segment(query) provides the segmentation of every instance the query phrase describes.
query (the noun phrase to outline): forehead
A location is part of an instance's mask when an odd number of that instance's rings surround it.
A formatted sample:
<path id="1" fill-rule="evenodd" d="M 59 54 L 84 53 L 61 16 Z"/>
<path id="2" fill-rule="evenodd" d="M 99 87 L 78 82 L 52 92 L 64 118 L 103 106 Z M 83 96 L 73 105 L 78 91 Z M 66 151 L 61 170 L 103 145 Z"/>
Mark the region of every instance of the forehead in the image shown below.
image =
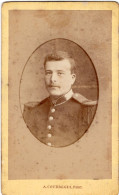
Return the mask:
<path id="1" fill-rule="evenodd" d="M 45 67 L 46 70 L 62 70 L 66 71 L 71 69 L 71 65 L 69 60 L 67 59 L 62 59 L 64 60 L 54 61 L 56 60 L 52 61 L 47 61 Z"/>

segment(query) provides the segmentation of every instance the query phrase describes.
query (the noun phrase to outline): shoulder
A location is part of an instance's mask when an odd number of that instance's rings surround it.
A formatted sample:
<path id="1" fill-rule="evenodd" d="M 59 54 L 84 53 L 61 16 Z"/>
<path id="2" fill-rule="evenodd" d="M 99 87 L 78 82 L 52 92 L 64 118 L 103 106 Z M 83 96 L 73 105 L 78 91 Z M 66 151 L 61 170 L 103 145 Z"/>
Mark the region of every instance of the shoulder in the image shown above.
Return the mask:
<path id="1" fill-rule="evenodd" d="M 49 98 L 46 98 L 41 101 L 37 102 L 29 102 L 24 104 L 24 109 L 31 109 L 31 110 L 38 107 L 39 106 L 45 103 L 48 99 Z"/>
<path id="2" fill-rule="evenodd" d="M 97 103 L 98 103 L 96 99 L 95 101 L 93 100 L 88 99 L 82 95 L 78 93 L 74 93 L 73 95 L 73 99 L 79 103 L 81 105 L 82 109 L 82 118 L 84 125 L 89 125 L 93 119 L 94 116 L 97 108 Z"/>
<path id="3" fill-rule="evenodd" d="M 25 104 L 24 103 L 23 116 L 30 115 L 28 116 L 33 115 L 40 109 L 38 108 L 43 107 L 40 105 L 43 105 L 47 102 L 48 98 L 43 99 L 42 101 L 38 102 L 29 102 Z"/>
<path id="4" fill-rule="evenodd" d="M 46 101 L 47 103 L 47 99 L 49 98 L 46 98 L 44 99 L 40 102 L 29 102 L 25 104 L 24 103 L 23 116 L 24 120 L 28 122 L 29 123 L 30 121 L 31 123 L 36 114 L 39 109 L 39 106 L 40 108 L 42 104 L 43 105 Z"/>
<path id="5" fill-rule="evenodd" d="M 86 106 L 96 106 L 97 104 L 97 100 L 92 100 L 88 99 L 84 96 L 79 93 L 74 93 L 72 97 L 72 98 L 78 102 L 79 103 Z"/>

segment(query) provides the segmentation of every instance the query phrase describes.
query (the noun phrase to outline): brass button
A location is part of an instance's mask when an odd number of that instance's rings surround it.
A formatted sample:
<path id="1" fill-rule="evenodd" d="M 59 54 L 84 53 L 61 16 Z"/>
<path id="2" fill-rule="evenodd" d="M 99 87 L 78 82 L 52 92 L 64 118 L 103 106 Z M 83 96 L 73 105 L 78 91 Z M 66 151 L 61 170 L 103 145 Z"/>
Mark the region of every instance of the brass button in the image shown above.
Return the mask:
<path id="1" fill-rule="evenodd" d="M 49 146 L 51 146 L 51 143 L 49 142 L 46 144 Z"/>
<path id="2" fill-rule="evenodd" d="M 46 127 L 50 130 L 52 128 L 51 125 L 49 125 Z"/>
<path id="3" fill-rule="evenodd" d="M 50 121 L 54 119 L 53 118 L 51 115 L 49 118 Z"/>
<path id="4" fill-rule="evenodd" d="M 49 138 L 53 136 L 49 133 L 47 136 L 48 136 Z"/>
<path id="5" fill-rule="evenodd" d="M 54 113 L 55 112 L 55 108 L 51 108 L 51 112 Z"/>

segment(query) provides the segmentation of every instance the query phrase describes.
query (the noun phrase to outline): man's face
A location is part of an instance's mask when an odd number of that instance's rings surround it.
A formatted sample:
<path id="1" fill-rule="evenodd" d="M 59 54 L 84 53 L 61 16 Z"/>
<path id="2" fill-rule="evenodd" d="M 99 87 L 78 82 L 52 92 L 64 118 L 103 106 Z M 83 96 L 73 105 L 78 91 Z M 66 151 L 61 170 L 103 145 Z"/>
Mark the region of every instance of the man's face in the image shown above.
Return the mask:
<path id="1" fill-rule="evenodd" d="M 72 86 L 75 81 L 76 75 L 71 73 L 71 65 L 69 60 L 67 59 L 62 59 L 64 60 L 56 61 L 47 61 L 45 67 L 45 81 L 47 89 L 50 95 L 53 96 L 57 97 L 67 93 L 70 90 Z"/>

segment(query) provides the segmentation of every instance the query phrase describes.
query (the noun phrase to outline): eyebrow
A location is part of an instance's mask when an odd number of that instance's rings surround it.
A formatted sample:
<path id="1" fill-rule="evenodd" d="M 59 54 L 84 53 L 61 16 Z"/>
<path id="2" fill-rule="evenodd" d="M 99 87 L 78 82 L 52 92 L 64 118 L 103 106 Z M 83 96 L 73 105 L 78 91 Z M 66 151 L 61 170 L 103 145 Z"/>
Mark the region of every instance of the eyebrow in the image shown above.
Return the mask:
<path id="1" fill-rule="evenodd" d="M 57 72 L 66 72 L 63 70 L 57 70 Z"/>
<path id="2" fill-rule="evenodd" d="M 56 70 L 56 72 L 66 72 L 63 70 Z M 54 70 L 45 70 L 45 72 L 52 72 Z"/>

